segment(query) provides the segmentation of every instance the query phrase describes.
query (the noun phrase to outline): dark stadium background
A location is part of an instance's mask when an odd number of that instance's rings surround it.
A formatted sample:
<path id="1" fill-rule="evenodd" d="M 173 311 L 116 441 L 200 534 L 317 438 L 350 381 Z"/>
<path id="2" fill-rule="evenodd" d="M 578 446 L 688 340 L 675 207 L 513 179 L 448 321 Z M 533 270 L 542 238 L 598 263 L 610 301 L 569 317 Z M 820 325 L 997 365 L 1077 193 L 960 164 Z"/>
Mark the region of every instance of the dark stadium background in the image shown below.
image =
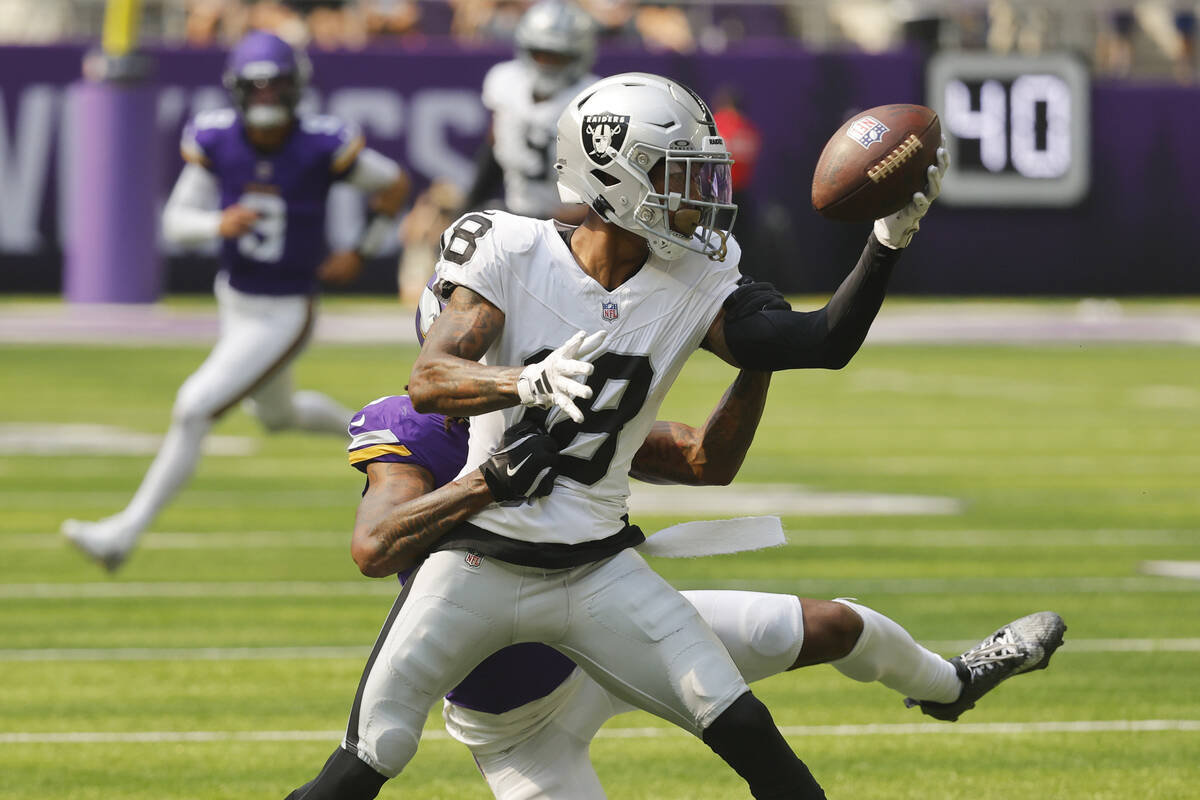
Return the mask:
<path id="1" fill-rule="evenodd" d="M 1008 206 L 960 208 L 941 202 L 895 281 L 893 292 L 928 295 L 1142 295 L 1200 291 L 1195 255 L 1200 249 L 1200 160 L 1194 155 L 1200 123 L 1200 88 L 1164 75 L 1106 76 L 1097 69 L 1090 87 L 1090 183 L 1082 199 L 1062 208 Z M 744 113 L 762 130 L 763 146 L 754 182 L 747 194 L 753 204 L 737 225 L 756 242 L 746 271 L 775 281 L 788 292 L 824 292 L 835 286 L 844 265 L 852 263 L 866 226 L 824 221 L 807 202 L 812 168 L 826 138 L 850 113 L 884 102 L 939 103 L 925 94 L 926 51 L 918 40 L 900 41 L 883 53 L 864 53 L 844 41 L 821 48 L 786 31 L 761 29 L 714 52 L 652 52 L 630 41 L 604 45 L 596 69 L 601 74 L 633 69 L 660 72 L 691 84 L 707 97 L 730 87 L 740 95 Z M 366 43 L 361 49 L 310 50 L 314 64 L 313 107 L 358 119 L 373 146 L 404 163 L 421 186 L 438 177 L 464 183 L 486 119 L 476 97 L 487 67 L 511 55 L 511 46 L 499 40 L 465 42 L 437 35 Z M 0 175 L 4 176 L 0 238 L 0 293 L 53 293 L 61 290 L 70 174 L 66 166 L 71 101 L 90 42 L 0 46 Z M 136 88 L 157 95 L 154 151 L 126 169 L 117 185 L 93 188 L 117 206 L 136 182 L 152 182 L 161 204 L 181 166 L 176 146 L 180 129 L 194 109 L 225 102 L 218 81 L 225 52 L 218 41 L 199 48 L 159 40 L 143 46 L 152 61 L 151 75 Z M 216 265 L 210 257 L 165 252 L 163 291 L 208 293 Z M 371 263 L 363 279 L 345 292 L 390 293 L 395 290 L 394 257 Z M 1092 53 L 1078 49 L 1065 51 L 1091 67 Z M 362 222 L 352 212 L 341 228 L 349 230 Z M 765 6 L 734 8 L 744 16 Z"/>

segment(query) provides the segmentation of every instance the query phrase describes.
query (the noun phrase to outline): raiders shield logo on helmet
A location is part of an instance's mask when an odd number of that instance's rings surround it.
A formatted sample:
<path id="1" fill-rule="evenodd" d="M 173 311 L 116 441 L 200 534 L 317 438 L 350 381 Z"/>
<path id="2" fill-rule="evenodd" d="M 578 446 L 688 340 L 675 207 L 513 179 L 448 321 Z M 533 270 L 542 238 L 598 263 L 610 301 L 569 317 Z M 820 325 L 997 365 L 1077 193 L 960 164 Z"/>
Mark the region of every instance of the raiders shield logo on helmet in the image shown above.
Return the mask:
<path id="1" fill-rule="evenodd" d="M 586 115 L 583 120 L 582 139 L 585 151 L 590 160 L 600 166 L 605 166 L 613 161 L 609 149 L 619 151 L 625 139 L 628 128 L 629 116 L 612 114 Z"/>

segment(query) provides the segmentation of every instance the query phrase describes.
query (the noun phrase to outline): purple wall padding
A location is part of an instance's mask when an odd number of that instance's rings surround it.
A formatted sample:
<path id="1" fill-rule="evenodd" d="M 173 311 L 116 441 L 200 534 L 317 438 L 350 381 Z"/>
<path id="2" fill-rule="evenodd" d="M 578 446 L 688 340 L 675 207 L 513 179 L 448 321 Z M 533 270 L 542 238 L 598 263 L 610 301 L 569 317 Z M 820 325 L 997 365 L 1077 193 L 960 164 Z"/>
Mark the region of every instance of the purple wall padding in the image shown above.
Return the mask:
<path id="1" fill-rule="evenodd" d="M 1092 182 L 1087 196 L 1075 207 L 1060 209 L 953 208 L 939 203 L 893 279 L 893 291 L 929 294 L 1135 294 L 1200 292 L 1200 190 L 1200 165 L 1195 143 L 1200 126 L 1200 86 L 1097 81 L 1092 90 Z M 219 79 L 224 53 L 216 50 L 156 50 L 157 109 L 148 107 L 145 95 L 110 97 L 79 132 L 88 142 L 78 153 L 93 158 L 86 175 L 75 174 L 64 159 L 37 150 L 33 129 L 58 137 L 46 99 L 77 77 L 82 47 L 64 46 L 0 47 L 0 100 L 7 152 L 0 154 L 4 177 L 18 176 L 0 201 L 39 205 L 36 235 L 0 224 L 0 290 L 49 291 L 59 271 L 59 241 L 69 253 L 67 295 L 80 299 L 98 294 L 83 258 L 113 270 L 125 263 L 128 273 L 102 283 L 121 297 L 148 297 L 154 290 L 145 244 L 180 165 L 177 146 L 181 126 L 201 100 L 223 102 Z M 925 102 L 922 58 L 915 54 L 812 53 L 765 40 L 718 55 L 686 56 L 605 48 L 595 68 L 603 75 L 632 69 L 659 72 L 686 82 L 708 97 L 726 83 L 740 89 L 745 109 L 763 131 L 763 148 L 749 206 L 737 221 L 740 235 L 752 219 L 767 230 L 746 273 L 775 281 L 788 291 L 830 292 L 856 259 L 869 226 L 827 222 L 811 210 L 808 197 L 813 167 L 827 137 L 854 111 L 887 102 Z M 429 124 L 431 95 L 448 94 L 473 102 L 487 67 L 512 55 L 508 47 L 465 47 L 430 39 L 424 43 L 352 53 L 313 53 L 314 85 L 320 110 L 358 109 L 371 146 L 405 163 L 420 186 L 446 169 L 448 154 L 467 164 L 483 133 L 483 122 L 458 105 L 459 118 Z M 198 257 L 171 274 L 176 287 L 190 274 L 198 291 L 211 286 L 211 262 Z M 63 238 L 61 220 L 76 207 L 87 230 Z M 373 291 L 395 290 L 390 264 L 377 283 L 359 284 Z M 122 168 L 102 155 L 107 147 L 122 158 L 138 154 L 134 167 Z"/>
<path id="2" fill-rule="evenodd" d="M 69 155 L 73 173 L 67 177 L 69 226 L 63 262 L 65 299 L 79 303 L 145 303 L 157 300 L 161 285 L 161 260 L 156 243 L 159 148 L 161 139 L 155 127 L 157 92 L 154 87 L 130 87 L 104 83 L 85 82 L 71 86 L 70 95 L 73 152 Z"/>

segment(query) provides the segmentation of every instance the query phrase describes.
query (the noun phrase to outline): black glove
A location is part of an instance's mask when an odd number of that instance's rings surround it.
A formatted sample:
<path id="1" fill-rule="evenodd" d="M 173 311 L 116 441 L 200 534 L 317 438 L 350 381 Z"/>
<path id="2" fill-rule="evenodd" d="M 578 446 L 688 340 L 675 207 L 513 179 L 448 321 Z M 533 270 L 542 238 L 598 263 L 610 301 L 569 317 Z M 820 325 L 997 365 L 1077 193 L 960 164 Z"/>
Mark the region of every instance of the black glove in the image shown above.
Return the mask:
<path id="1" fill-rule="evenodd" d="M 756 281 L 748 276 L 743 276 L 739 281 L 737 287 L 725 300 L 723 305 L 726 322 L 736 321 L 764 310 L 791 310 L 791 306 L 774 286 L 767 282 Z"/>
<path id="2" fill-rule="evenodd" d="M 559 454 L 559 444 L 534 421 L 526 419 L 515 424 L 506 430 L 501 440 L 499 449 L 481 465 L 480 469 L 494 499 L 498 502 L 516 501 L 549 495 L 556 477 Z"/>

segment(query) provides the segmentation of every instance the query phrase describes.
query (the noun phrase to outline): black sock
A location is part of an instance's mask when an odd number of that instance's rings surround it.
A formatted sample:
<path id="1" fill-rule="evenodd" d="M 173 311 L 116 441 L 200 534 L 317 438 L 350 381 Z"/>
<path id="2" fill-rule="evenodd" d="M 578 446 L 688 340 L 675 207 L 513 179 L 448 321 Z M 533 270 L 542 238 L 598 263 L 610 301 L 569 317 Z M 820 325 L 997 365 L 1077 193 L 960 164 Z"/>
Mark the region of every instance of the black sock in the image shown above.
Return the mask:
<path id="1" fill-rule="evenodd" d="M 794 753 L 776 727 L 766 706 L 748 691 L 732 703 L 702 734 L 703 741 L 739 774 L 749 785 L 752 795 L 759 800 L 824 800 L 825 794 L 806 766 Z"/>
<path id="2" fill-rule="evenodd" d="M 339 746 L 329 758 L 318 776 L 289 794 L 285 800 L 374 800 L 388 778 L 378 773 L 355 755 Z"/>

